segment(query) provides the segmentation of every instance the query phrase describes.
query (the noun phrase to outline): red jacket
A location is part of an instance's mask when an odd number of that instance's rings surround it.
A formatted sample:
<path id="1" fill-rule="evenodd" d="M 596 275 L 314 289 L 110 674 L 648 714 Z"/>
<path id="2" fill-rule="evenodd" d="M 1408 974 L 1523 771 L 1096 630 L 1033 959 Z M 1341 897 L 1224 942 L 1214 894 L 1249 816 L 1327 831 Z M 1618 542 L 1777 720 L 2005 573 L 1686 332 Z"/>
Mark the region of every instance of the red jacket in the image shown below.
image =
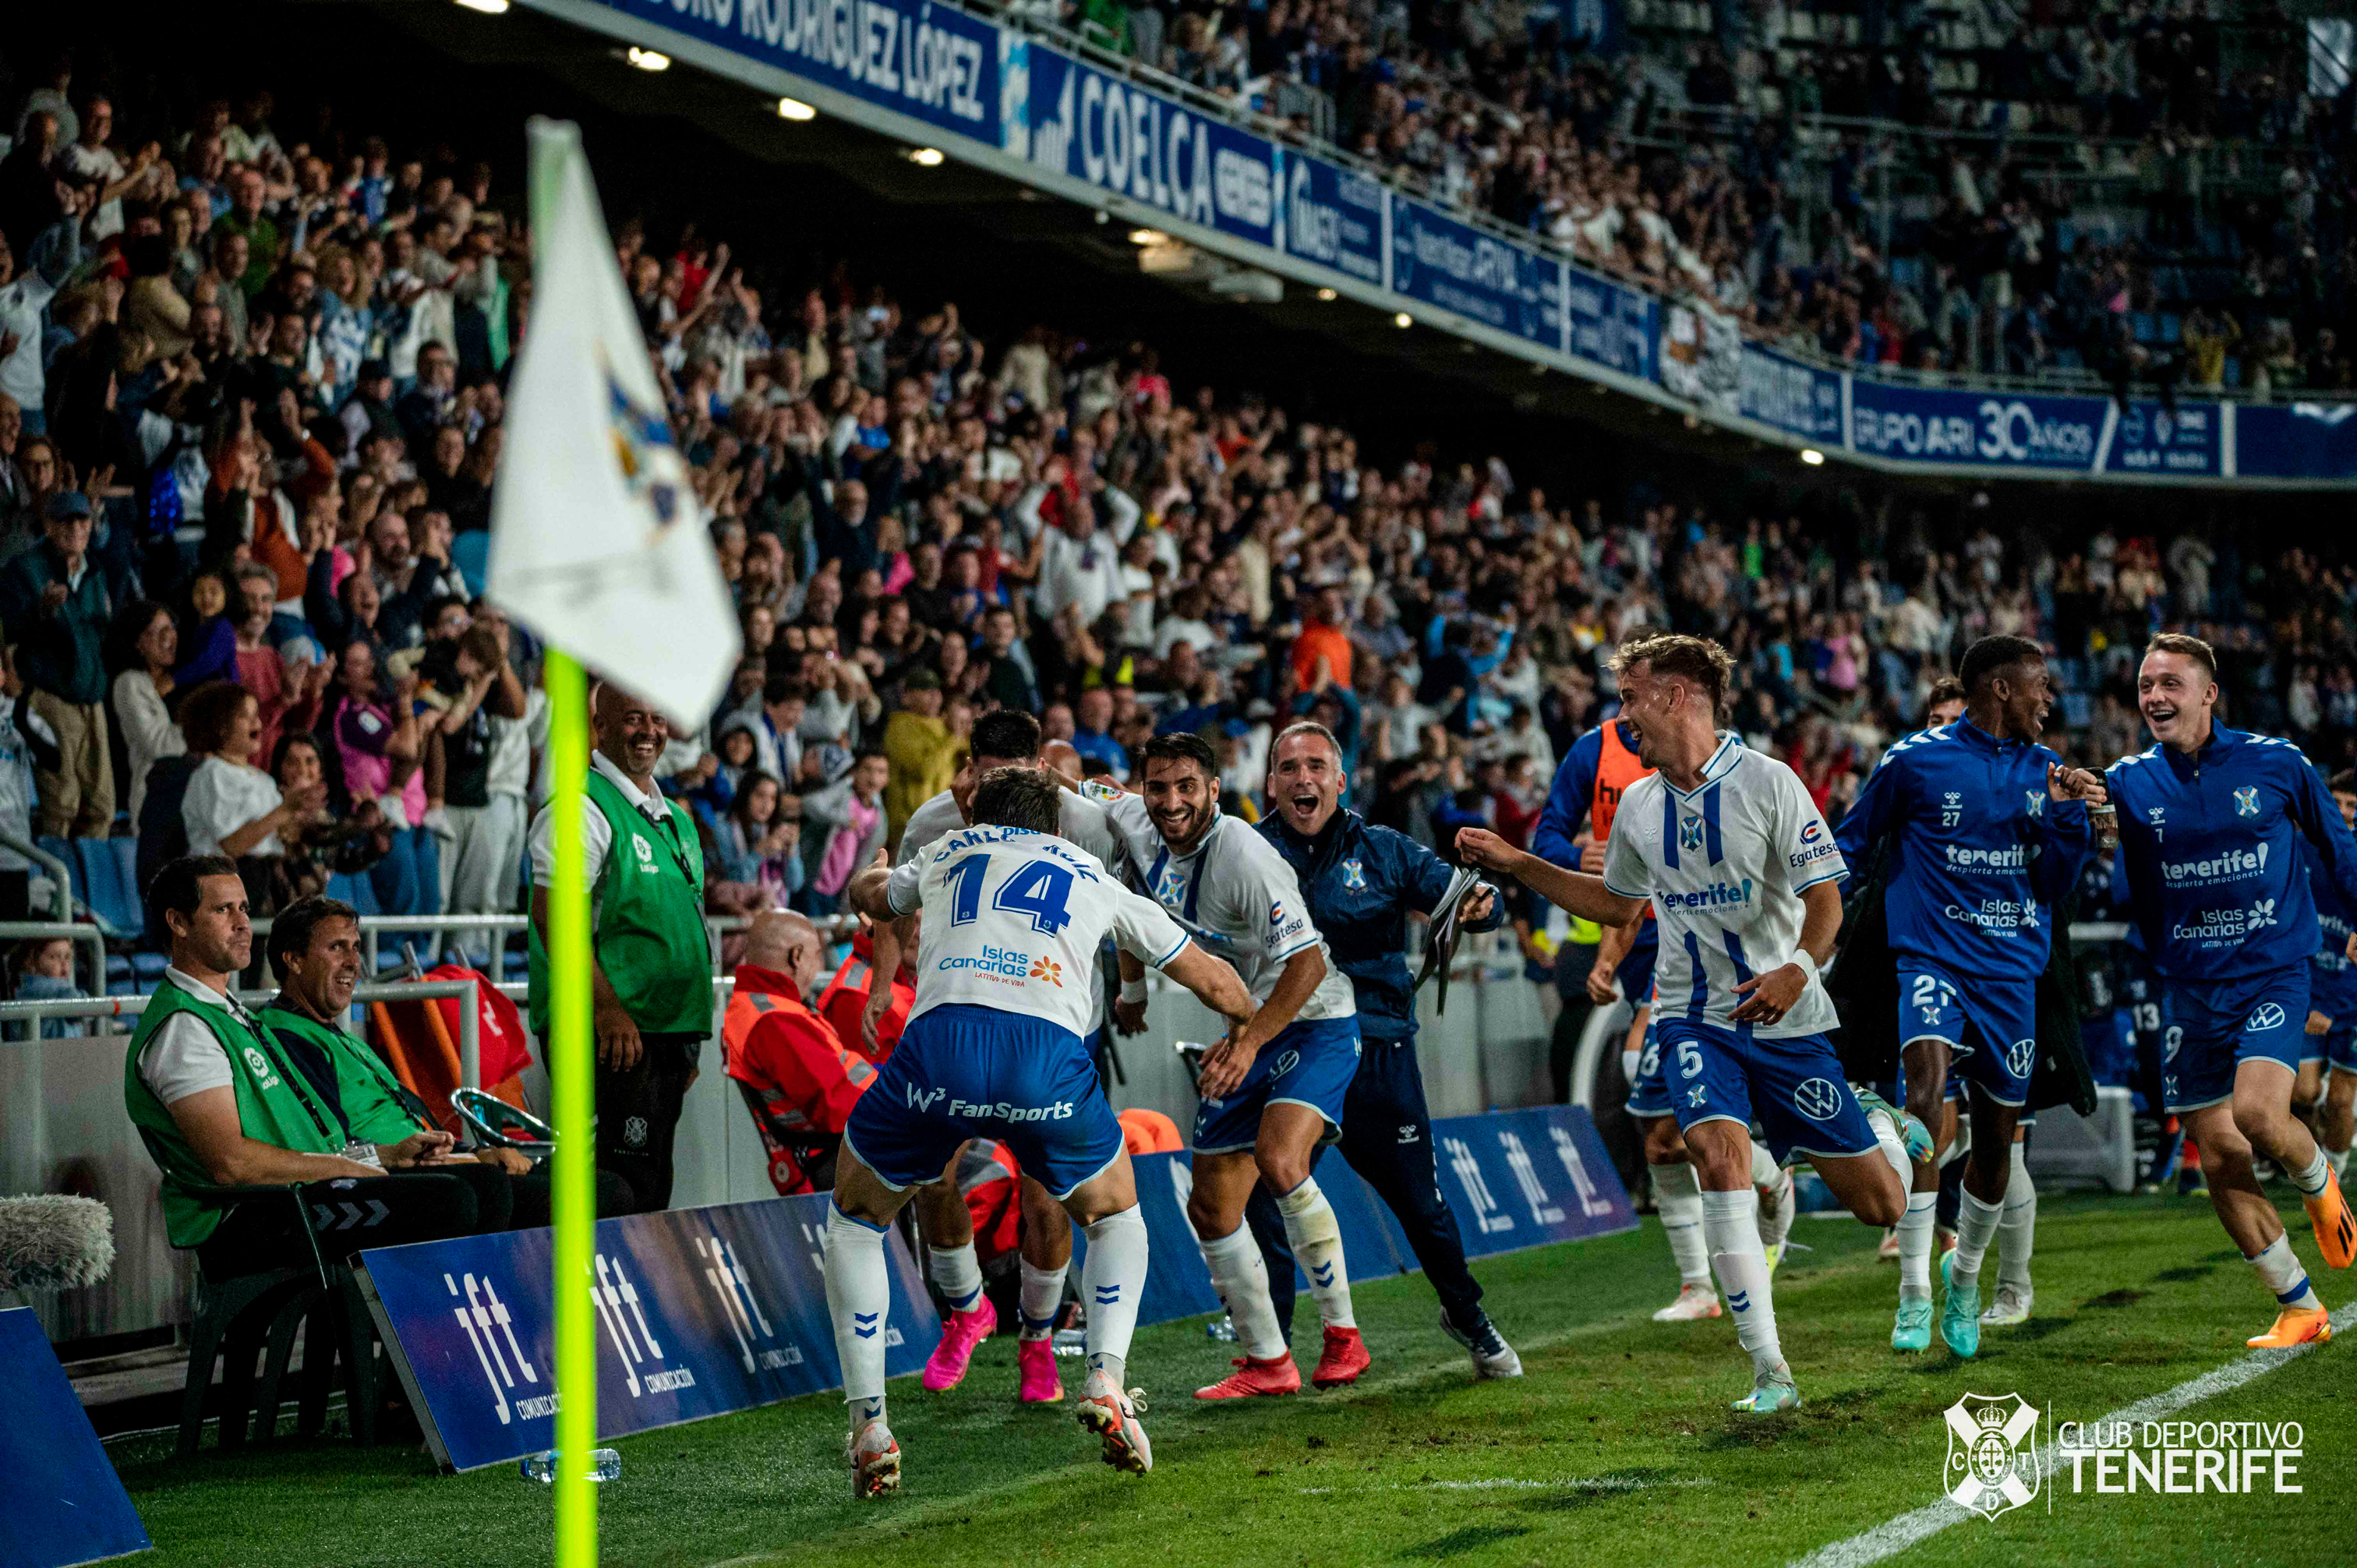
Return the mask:
<path id="1" fill-rule="evenodd" d="M 724 1023 L 727 1075 L 753 1090 L 764 1109 L 756 1124 L 769 1150 L 772 1184 L 781 1195 L 813 1190 L 796 1138 L 806 1133 L 814 1139 L 839 1136 L 858 1097 L 876 1078 L 875 1068 L 863 1056 L 845 1048 L 830 1023 L 806 1006 L 791 977 L 748 965 L 740 965 Z"/>

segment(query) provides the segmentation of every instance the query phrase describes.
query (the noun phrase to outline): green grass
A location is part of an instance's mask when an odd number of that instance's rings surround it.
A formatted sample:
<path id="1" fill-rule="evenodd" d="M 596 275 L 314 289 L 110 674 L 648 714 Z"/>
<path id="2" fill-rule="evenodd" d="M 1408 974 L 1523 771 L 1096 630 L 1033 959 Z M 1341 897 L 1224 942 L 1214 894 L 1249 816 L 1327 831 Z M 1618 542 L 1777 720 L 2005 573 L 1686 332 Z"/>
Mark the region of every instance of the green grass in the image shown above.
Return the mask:
<path id="1" fill-rule="evenodd" d="M 841 1402 L 825 1395 L 622 1441 L 623 1477 L 603 1492 L 604 1562 L 638 1568 L 787 1563 L 969 1564 L 1778 1564 L 1937 1499 L 1946 1442 L 1940 1412 L 1962 1392 L 2019 1393 L 2064 1420 L 2091 1420 L 2240 1358 L 2272 1310 L 2201 1200 L 2058 1197 L 2046 1199 L 2038 1237 L 2038 1316 L 2021 1328 L 1988 1331 L 1976 1364 L 1887 1350 L 1896 1270 L 1873 1260 L 1874 1233 L 1846 1221 L 1803 1221 L 1775 1294 L 1783 1343 L 1808 1403 L 1792 1416 L 1741 1420 L 1725 1408 L 1749 1380 L 1729 1321 L 1656 1326 L 1646 1318 L 1675 1288 L 1658 1230 L 1496 1259 L 1478 1266 L 1495 1316 L 1522 1350 L 1530 1375 L 1517 1382 L 1473 1384 L 1420 1277 L 1359 1287 L 1357 1307 L 1376 1365 L 1354 1391 L 1202 1407 L 1188 1392 L 1222 1372 L 1232 1348 L 1208 1340 L 1199 1319 L 1140 1332 L 1131 1378 L 1149 1385 L 1157 1470 L 1143 1480 L 1110 1473 L 1063 1412 L 1015 1405 L 1012 1339 L 988 1341 L 962 1389 L 929 1397 L 909 1379 L 893 1384 L 892 1422 L 907 1457 L 907 1491 L 886 1504 L 855 1505 L 843 1480 Z M 174 1463 L 166 1436 L 115 1444 L 113 1452 L 166 1564 L 528 1565 L 547 1560 L 548 1494 L 506 1469 L 441 1478 L 416 1449 L 357 1453 L 336 1443 Z M 1962 1522 L 1893 1560 L 1923 1565 L 2145 1562 L 2316 1568 L 2351 1559 L 2343 1498 L 2357 1477 L 2357 1343 L 2330 1347 L 2186 1414 L 2305 1423 L 2302 1494 L 2143 1498 L 2058 1495 L 1989 1523 Z M 1297 1350 L 1314 1356 L 1315 1314 L 1305 1297 Z M 2352 1275 L 2318 1276 L 2334 1305 L 2352 1294 Z M 2296 1206 L 2287 1217 L 2303 1258 L 2315 1255 Z"/>

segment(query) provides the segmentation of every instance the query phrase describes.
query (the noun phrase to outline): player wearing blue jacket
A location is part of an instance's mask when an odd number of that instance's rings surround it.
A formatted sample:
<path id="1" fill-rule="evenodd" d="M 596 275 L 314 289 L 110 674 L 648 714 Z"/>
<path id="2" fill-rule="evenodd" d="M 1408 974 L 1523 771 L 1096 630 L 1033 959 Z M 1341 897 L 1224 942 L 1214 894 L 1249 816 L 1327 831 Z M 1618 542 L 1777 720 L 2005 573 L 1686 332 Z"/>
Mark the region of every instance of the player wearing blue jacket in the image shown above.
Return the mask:
<path id="1" fill-rule="evenodd" d="M 2105 778 L 2137 924 L 2162 984 L 2179 1049 L 2163 1069 L 2163 1095 L 2198 1144 L 2219 1219 L 2282 1305 L 2274 1327 L 2247 1342 L 2273 1348 L 2330 1337 L 2330 1323 L 2253 1170 L 2253 1147 L 2277 1163 L 2301 1190 L 2326 1262 L 2345 1269 L 2357 1251 L 2357 1229 L 2320 1146 L 2290 1112 L 2290 1093 L 2301 1057 L 2319 928 L 2299 845 L 2304 840 L 2343 896 L 2357 899 L 2357 843 L 2313 766 L 2289 743 L 2230 729 L 2214 722 L 2216 657 L 2201 639 L 2169 632 L 2153 638 L 2138 671 L 2139 709 L 2158 745 L 2113 766 Z"/>
<path id="2" fill-rule="evenodd" d="M 2050 956 L 2051 902 L 2072 885 L 2092 840 L 2084 796 L 2103 794 L 2095 774 L 2064 768 L 2059 755 L 2038 742 L 2053 696 L 2043 651 L 2025 638 L 1983 638 L 1968 648 L 1961 667 L 1965 716 L 1899 741 L 1885 753 L 1835 837 L 1846 862 L 1862 866 L 1886 837 L 1892 841 L 1883 905 L 1889 948 L 1897 964 L 1901 1091 L 1911 1113 L 1936 1127 L 1951 1067 L 1968 1088 L 1973 1134 L 1941 1323 L 1943 1338 L 1960 1358 L 1975 1354 L 1980 1333 L 1979 1268 L 2005 1211 L 2015 1135 L 2038 1057 L 2036 984 Z M 1907 1211 L 1899 1227 L 1901 1281 L 1892 1348 L 1920 1351 L 1929 1346 L 1932 1308 L 1930 1259 L 1940 1182 L 1937 1152 L 1916 1161 Z"/>
<path id="3" fill-rule="evenodd" d="M 1405 918 L 1412 908 L 1430 915 L 1448 888 L 1452 869 L 1429 849 L 1388 828 L 1369 825 L 1340 803 L 1346 777 L 1340 744 L 1324 725 L 1303 720 L 1286 728 L 1272 747 L 1267 795 L 1272 812 L 1256 828 L 1293 869 L 1310 918 L 1355 992 L 1363 1052 L 1345 1099 L 1340 1150 L 1397 1218 L 1443 1307 L 1443 1330 L 1469 1351 L 1477 1378 L 1521 1376 L 1522 1362 L 1480 1306 L 1481 1290 L 1468 1266 L 1458 1223 L 1437 1185 L 1428 1110 L 1416 1058 L 1414 984 L 1405 956 Z M 1503 902 L 1486 886 L 1469 893 L 1459 911 L 1463 929 L 1493 930 L 1503 918 Z M 1270 1278 L 1272 1294 L 1291 1289 L 1290 1266 Z"/>
<path id="4" fill-rule="evenodd" d="M 2357 1104 L 2357 963 L 2350 956 L 2351 940 L 2357 936 L 2357 907 L 2343 899 L 2319 861 L 2310 858 L 2310 888 L 2318 907 L 2321 940 L 2314 957 L 2309 1047 L 2313 1056 L 2302 1065 L 2301 1082 L 2295 1098 L 2313 1102 L 2324 1089 L 2319 1136 L 2337 1180 L 2346 1174 Z M 2357 829 L 2357 772 L 2344 770 L 2332 778 L 2330 789 L 2345 822 Z M 2319 1082 L 2309 1081 L 2311 1063 L 2319 1069 Z M 2319 1080 L 2329 1072 L 2329 1085 Z"/>

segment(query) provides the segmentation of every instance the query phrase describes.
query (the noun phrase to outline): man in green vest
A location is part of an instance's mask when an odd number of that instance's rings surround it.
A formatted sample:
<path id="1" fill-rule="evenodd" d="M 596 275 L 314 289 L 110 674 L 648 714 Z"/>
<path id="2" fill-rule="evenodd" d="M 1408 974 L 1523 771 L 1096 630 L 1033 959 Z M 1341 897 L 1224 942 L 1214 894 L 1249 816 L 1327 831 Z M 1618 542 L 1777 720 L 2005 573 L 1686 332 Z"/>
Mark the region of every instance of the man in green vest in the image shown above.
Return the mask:
<path id="1" fill-rule="evenodd" d="M 609 682 L 600 682 L 592 695 L 593 751 L 581 812 L 586 870 L 592 903 L 592 967 L 598 1166 L 629 1185 L 630 1213 L 668 1208 L 673 1176 L 673 1141 L 685 1091 L 695 1077 L 701 1045 L 713 1031 L 713 961 L 703 912 L 703 854 L 690 814 L 661 793 L 652 773 L 670 737 L 662 712 Z M 545 943 L 549 890 L 554 875 L 550 811 L 541 810 L 530 834 L 533 863 L 530 1023 L 538 1038 L 548 1040 L 551 999 Z"/>
<path id="2" fill-rule="evenodd" d="M 171 966 L 143 1013 L 126 1052 L 125 1107 L 163 1175 L 161 1200 L 173 1246 L 196 1249 L 208 1274 L 221 1278 L 308 1260 L 312 1251 L 296 1204 L 224 1192 L 241 1187 L 295 1187 L 323 1249 L 337 1254 L 472 1232 L 483 1228 L 477 1197 L 465 1181 L 429 1165 L 450 1147 L 450 1135 L 381 1116 L 350 1125 L 339 1101 L 290 1058 L 283 1047 L 230 992 L 233 978 L 252 961 L 252 933 L 243 886 L 233 860 L 219 855 L 188 855 L 166 864 L 147 893 L 171 938 Z"/>

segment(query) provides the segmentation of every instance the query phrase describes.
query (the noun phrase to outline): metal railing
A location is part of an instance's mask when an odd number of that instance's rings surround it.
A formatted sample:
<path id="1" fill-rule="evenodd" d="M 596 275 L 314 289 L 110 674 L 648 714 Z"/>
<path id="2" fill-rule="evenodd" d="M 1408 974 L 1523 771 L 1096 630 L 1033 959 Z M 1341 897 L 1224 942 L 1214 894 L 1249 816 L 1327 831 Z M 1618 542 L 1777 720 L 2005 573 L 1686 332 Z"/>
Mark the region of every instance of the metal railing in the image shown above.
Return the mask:
<path id="1" fill-rule="evenodd" d="M 0 846 L 22 854 L 50 872 L 52 877 L 55 918 L 61 922 L 70 922 L 73 918 L 72 879 L 70 868 L 63 860 L 27 840 L 0 830 Z"/>
<path id="2" fill-rule="evenodd" d="M 104 992 L 106 984 L 106 936 L 97 925 L 62 918 L 50 921 L 0 921 L 0 944 L 25 940 L 64 940 L 73 942 L 78 951 L 87 945 L 92 961 L 91 989 L 93 995 Z"/>

